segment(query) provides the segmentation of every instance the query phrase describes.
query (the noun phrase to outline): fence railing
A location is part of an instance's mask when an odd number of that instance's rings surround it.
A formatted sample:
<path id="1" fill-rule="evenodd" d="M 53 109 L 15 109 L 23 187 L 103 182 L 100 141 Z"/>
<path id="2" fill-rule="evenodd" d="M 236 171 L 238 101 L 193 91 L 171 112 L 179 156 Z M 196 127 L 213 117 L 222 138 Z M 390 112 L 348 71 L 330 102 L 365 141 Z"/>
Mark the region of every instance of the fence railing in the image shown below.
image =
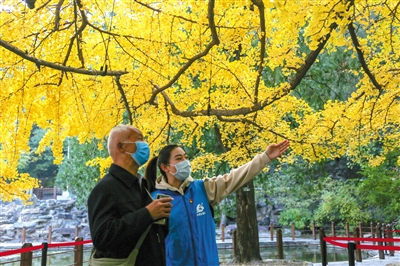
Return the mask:
<path id="1" fill-rule="evenodd" d="M 322 266 L 327 266 L 327 243 L 340 247 L 348 249 L 349 259 L 349 266 L 354 266 L 354 252 L 356 255 L 355 261 L 361 262 L 361 250 L 378 250 L 380 259 L 385 259 L 384 251 L 388 251 L 390 256 L 394 256 L 394 251 L 400 251 L 400 239 L 393 237 L 393 233 L 400 233 L 400 230 L 393 230 L 390 224 L 385 225 L 379 223 L 375 226 L 371 225 L 367 227 L 364 227 L 360 224 L 354 228 L 352 237 L 350 237 L 350 229 L 347 223 L 344 228 L 336 227 L 333 222 L 330 227 L 331 235 L 327 237 L 324 226 L 319 227 L 318 233 L 319 237 L 319 243 L 321 250 Z M 45 242 L 39 245 L 33 247 L 31 243 L 23 243 L 22 248 L 0 252 L 0 257 L 11 256 L 19 253 L 21 258 L 5 262 L 0 262 L 1 265 L 17 262 L 20 262 L 20 265 L 31 266 L 33 259 L 39 257 L 33 257 L 33 251 L 37 250 L 41 250 L 41 256 L 42 266 L 46 266 L 47 257 L 61 253 L 48 254 L 48 249 L 73 246 L 73 250 L 65 251 L 74 253 L 74 265 L 81 266 L 87 261 L 83 261 L 83 255 L 84 245 L 93 243 L 91 240 L 84 240 L 80 237 L 76 237 L 74 242 L 50 243 Z M 272 223 L 270 226 L 270 237 L 272 242 L 276 236 L 277 255 L 279 259 L 283 259 L 283 236 L 281 227 L 275 230 Z M 236 242 L 235 231 L 233 231 L 232 244 L 233 253 L 235 252 Z M 316 240 L 317 232 L 314 223 L 311 230 L 313 239 Z M 290 231 L 292 231 L 291 235 L 293 240 L 295 239 L 295 228 L 293 223 Z M 370 231 L 370 237 L 364 237 L 364 233 L 367 232 L 366 228 Z M 372 242 L 372 245 L 360 244 L 365 242 Z M 345 236 L 337 236 L 343 231 Z M 49 229 L 49 235 L 51 235 L 51 226 Z M 399 243 L 396 247 L 395 243 Z"/>
<path id="2" fill-rule="evenodd" d="M 326 266 L 328 264 L 327 260 L 326 243 L 329 243 L 336 246 L 348 249 L 348 256 L 349 266 L 355 266 L 355 261 L 362 262 L 361 251 L 364 250 L 377 250 L 379 253 L 379 259 L 385 259 L 384 251 L 388 252 L 390 256 L 394 256 L 394 251 L 400 251 L 400 246 L 394 246 L 396 242 L 400 244 L 400 238 L 394 238 L 392 233 L 400 233 L 400 230 L 392 230 L 391 225 L 380 225 L 378 224 L 375 229 L 376 237 L 372 237 L 368 238 L 360 236 L 360 228 L 354 227 L 353 237 L 342 237 L 334 236 L 328 237 L 325 235 L 324 228 L 320 229 L 321 252 L 322 260 L 322 266 Z M 360 244 L 363 242 L 372 242 L 372 245 Z"/>
<path id="3" fill-rule="evenodd" d="M 347 222 L 344 228 L 333 223 L 329 226 L 322 226 L 318 228 L 319 242 L 321 253 L 321 258 L 322 266 L 326 266 L 328 264 L 327 257 L 327 243 L 339 247 L 348 249 L 349 266 L 354 266 L 354 260 L 361 263 L 362 259 L 361 254 L 362 250 L 375 250 L 379 252 L 379 259 L 385 259 L 384 250 L 391 256 L 394 256 L 394 251 L 400 251 L 400 238 L 395 238 L 392 233 L 396 233 L 400 234 L 400 230 L 393 230 L 390 224 L 378 224 L 374 227 L 372 223 L 367 227 L 365 227 L 360 224 L 354 228 L 352 238 L 350 235 L 350 227 Z M 269 228 L 270 234 L 270 240 L 273 241 L 275 236 L 278 259 L 284 259 L 283 252 L 283 235 L 281 227 L 275 230 L 273 224 L 271 223 Z M 236 230 L 234 230 L 232 234 L 232 253 L 235 254 L 236 242 Z M 316 241 L 317 231 L 314 222 L 311 229 L 312 238 Z M 292 240 L 295 240 L 295 228 L 293 223 L 291 227 L 291 234 Z M 327 237 L 325 233 L 325 227 L 331 230 L 331 236 Z M 366 242 L 371 242 L 372 245 L 361 244 Z M 221 228 L 222 237 L 224 235 L 223 228 Z M 338 236 L 343 232 L 345 236 Z M 364 237 L 367 233 L 370 237 Z M 395 243 L 399 243 L 396 247 Z M 220 239 L 224 242 L 223 238 Z"/>
<path id="4" fill-rule="evenodd" d="M 60 188 L 54 187 L 52 188 L 36 188 L 32 189 L 32 193 L 35 194 L 36 197 L 41 200 L 44 199 L 57 199 L 57 195 L 58 196 L 62 195 L 62 191 Z"/>
<path id="5" fill-rule="evenodd" d="M 58 255 L 64 253 L 72 253 L 73 251 L 74 263 L 71 265 L 80 266 L 87 262 L 83 260 L 84 245 L 92 243 L 92 240 L 86 240 L 84 241 L 81 237 L 77 237 L 74 242 L 67 242 L 48 244 L 50 243 L 45 242 L 39 245 L 33 246 L 32 243 L 24 243 L 21 249 L 11 250 L 0 252 L 0 257 L 11 256 L 16 254 L 20 254 L 20 257 L 3 262 L 0 262 L 0 265 L 3 265 L 12 263 L 16 263 L 20 262 L 20 266 L 33 266 L 33 259 L 41 258 L 41 266 L 46 266 L 48 257 Z M 49 249 L 55 248 L 70 247 L 75 247 L 72 249 L 50 254 L 48 252 Z M 40 256 L 33 256 L 33 252 L 38 250 L 42 251 Z"/>

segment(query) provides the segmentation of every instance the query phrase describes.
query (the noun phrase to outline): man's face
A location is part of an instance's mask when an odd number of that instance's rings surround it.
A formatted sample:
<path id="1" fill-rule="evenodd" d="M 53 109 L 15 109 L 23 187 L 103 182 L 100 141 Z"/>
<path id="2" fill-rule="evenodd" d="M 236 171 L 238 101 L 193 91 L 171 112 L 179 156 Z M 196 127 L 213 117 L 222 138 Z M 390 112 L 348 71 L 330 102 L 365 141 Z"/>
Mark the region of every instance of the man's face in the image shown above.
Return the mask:
<path id="1" fill-rule="evenodd" d="M 124 151 L 132 154 L 135 153 L 137 148 L 135 144 L 136 141 L 144 141 L 144 139 L 143 135 L 141 131 L 135 128 L 130 130 L 130 134 L 129 135 L 124 141 L 120 143 L 121 147 Z"/>

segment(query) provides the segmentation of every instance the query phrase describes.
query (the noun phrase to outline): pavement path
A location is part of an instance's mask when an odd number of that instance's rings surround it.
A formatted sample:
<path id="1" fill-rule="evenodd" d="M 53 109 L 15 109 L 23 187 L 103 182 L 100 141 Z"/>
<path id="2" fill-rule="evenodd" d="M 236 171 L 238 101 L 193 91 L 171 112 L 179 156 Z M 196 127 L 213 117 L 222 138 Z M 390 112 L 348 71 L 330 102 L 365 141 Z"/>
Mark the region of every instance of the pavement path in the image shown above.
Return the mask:
<path id="1" fill-rule="evenodd" d="M 385 256 L 385 259 L 380 259 L 377 257 L 370 258 L 366 259 L 361 262 L 354 262 L 356 263 L 353 265 L 359 266 L 400 266 L 400 253 L 395 254 L 395 256 Z M 350 262 L 346 261 L 342 261 L 344 262 L 328 262 L 328 266 L 348 266 Z M 322 264 L 320 263 L 314 263 L 311 265 L 316 266 L 322 266 Z"/>

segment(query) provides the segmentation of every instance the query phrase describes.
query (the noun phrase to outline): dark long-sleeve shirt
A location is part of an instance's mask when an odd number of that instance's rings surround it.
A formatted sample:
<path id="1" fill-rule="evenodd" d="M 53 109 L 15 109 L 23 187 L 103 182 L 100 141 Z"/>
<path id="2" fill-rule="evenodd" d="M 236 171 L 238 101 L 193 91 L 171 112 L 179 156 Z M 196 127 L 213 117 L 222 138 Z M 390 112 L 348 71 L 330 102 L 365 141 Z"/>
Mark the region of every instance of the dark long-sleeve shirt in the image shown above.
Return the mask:
<path id="1" fill-rule="evenodd" d="M 119 166 L 112 164 L 108 172 L 93 189 L 89 196 L 88 203 L 88 209 L 89 223 L 93 244 L 96 249 L 95 257 L 99 258 L 103 257 L 112 258 L 126 258 L 134 248 L 141 235 L 153 221 L 149 211 L 144 207 L 153 201 L 144 189 L 142 189 L 138 178 Z M 166 233 L 166 226 L 153 224 L 139 250 L 136 265 L 165 265 L 165 252 L 164 237 Z"/>

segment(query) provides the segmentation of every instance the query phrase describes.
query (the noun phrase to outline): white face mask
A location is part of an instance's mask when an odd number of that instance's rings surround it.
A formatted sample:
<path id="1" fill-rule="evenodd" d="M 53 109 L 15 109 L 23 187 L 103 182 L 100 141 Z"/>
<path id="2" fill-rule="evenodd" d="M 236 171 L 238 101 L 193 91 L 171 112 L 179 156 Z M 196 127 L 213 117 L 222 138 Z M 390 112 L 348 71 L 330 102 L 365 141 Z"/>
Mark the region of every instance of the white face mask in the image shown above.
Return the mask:
<path id="1" fill-rule="evenodd" d="M 184 161 L 178 163 L 174 165 L 170 164 L 171 165 L 176 167 L 176 173 L 172 173 L 170 172 L 173 176 L 179 180 L 183 181 L 189 177 L 191 173 L 191 166 L 189 161 L 188 160 L 184 160 Z"/>

